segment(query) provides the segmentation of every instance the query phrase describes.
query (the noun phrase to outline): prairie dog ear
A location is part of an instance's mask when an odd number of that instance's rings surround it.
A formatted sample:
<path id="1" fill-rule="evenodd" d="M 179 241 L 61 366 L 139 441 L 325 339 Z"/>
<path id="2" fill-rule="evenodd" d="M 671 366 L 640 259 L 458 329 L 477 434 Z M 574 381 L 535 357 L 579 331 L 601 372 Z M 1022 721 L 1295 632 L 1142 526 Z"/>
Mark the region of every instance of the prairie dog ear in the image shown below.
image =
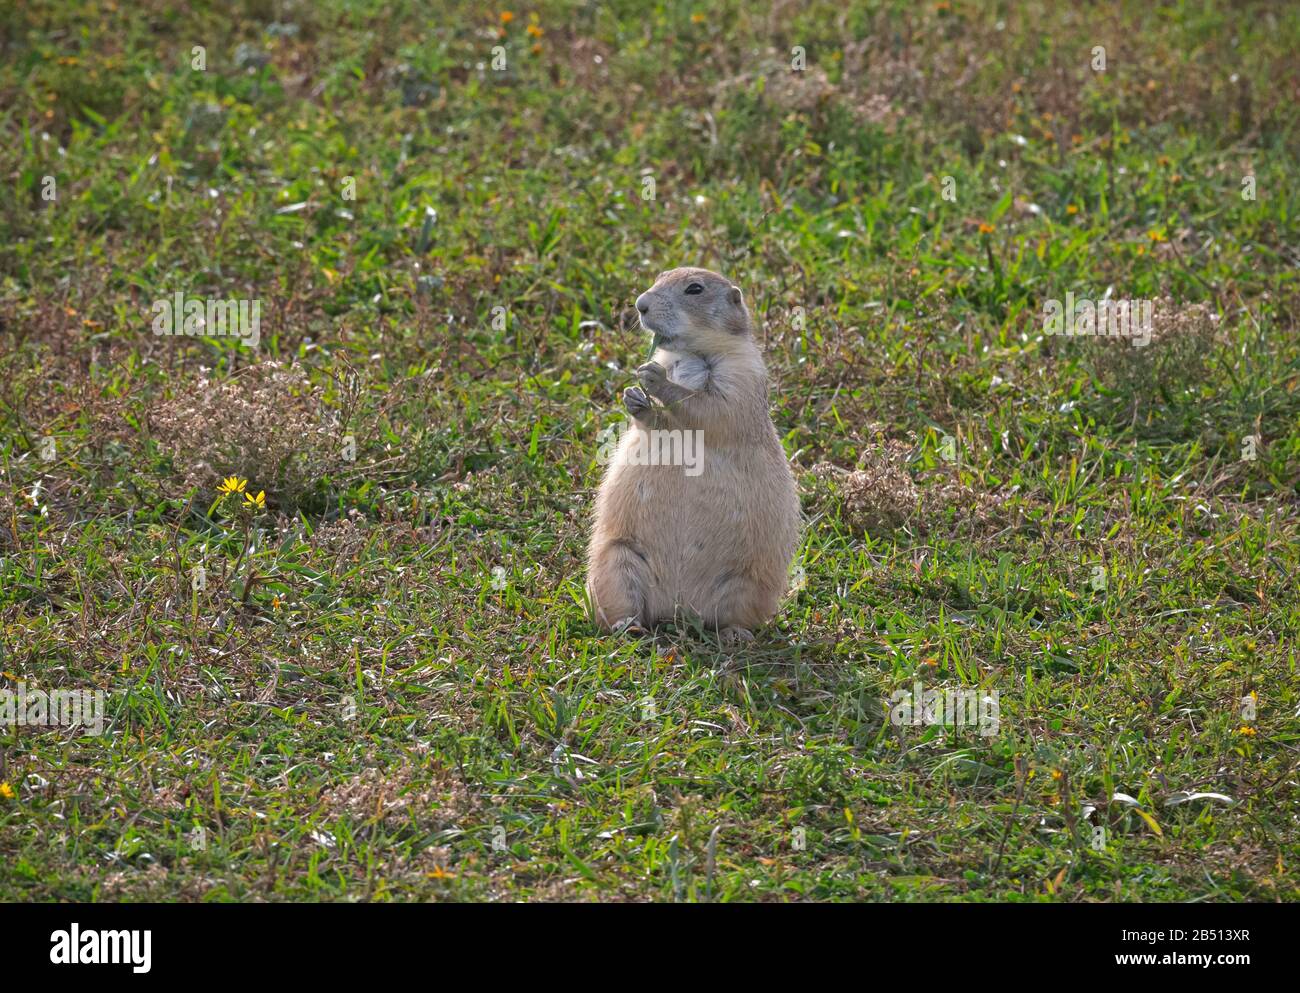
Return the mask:
<path id="1" fill-rule="evenodd" d="M 728 292 L 728 298 L 731 303 L 738 306 L 742 304 L 743 299 L 741 291 L 739 288 L 733 285 L 730 288 Z"/>

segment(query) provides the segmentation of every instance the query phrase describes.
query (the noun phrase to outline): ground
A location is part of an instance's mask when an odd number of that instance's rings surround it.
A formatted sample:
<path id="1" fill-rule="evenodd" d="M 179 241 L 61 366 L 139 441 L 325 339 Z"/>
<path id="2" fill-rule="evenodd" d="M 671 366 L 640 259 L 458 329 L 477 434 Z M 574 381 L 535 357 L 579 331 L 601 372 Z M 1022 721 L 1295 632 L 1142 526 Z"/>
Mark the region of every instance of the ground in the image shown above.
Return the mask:
<path id="1" fill-rule="evenodd" d="M 0 725 L 0 899 L 17 900 L 1275 901 L 1297 899 L 1300 391 L 1299 9 L 1290 4 L 658 3 L 547 2 L 495 11 L 474 3 L 35 1 L 0 11 L 0 540 L 0 689 L 103 691 L 104 726 Z M 773 380 L 771 413 L 799 480 L 806 528 L 783 611 L 751 644 L 724 649 L 688 625 L 639 640 L 599 635 L 586 613 L 582 559 L 603 436 L 650 345 L 627 311 L 660 270 L 689 263 L 724 271 L 746 291 Z M 155 332 L 175 294 L 260 306 L 259 341 Z M 1052 334 L 1050 301 L 1148 301 L 1151 338 Z M 898 718 L 916 684 L 998 704 L 977 727 Z"/>

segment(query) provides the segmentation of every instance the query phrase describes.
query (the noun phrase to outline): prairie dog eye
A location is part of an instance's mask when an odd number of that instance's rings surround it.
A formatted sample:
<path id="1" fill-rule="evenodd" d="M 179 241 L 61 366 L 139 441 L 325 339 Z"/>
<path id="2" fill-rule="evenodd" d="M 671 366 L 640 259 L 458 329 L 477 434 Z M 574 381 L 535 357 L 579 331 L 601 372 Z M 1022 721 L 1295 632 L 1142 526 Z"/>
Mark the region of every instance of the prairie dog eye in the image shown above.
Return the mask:
<path id="1" fill-rule="evenodd" d="M 685 292 L 686 295 L 694 295 L 702 293 L 704 288 L 699 282 L 692 282 L 686 287 Z"/>

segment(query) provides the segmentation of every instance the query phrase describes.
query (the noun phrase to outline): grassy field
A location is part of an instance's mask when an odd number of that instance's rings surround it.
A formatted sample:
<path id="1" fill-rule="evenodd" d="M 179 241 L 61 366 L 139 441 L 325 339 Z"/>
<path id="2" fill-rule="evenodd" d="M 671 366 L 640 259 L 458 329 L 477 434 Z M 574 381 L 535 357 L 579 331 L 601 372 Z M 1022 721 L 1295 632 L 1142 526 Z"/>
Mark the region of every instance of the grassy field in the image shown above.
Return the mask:
<path id="1" fill-rule="evenodd" d="M 495 11 L 473 3 L 31 0 L 0 12 L 0 690 L 104 690 L 104 728 L 0 724 L 0 899 L 17 900 L 1287 901 L 1299 898 L 1300 481 L 1300 10 L 1292 3 L 860 3 L 547 2 Z M 773 379 L 772 414 L 800 483 L 806 528 L 786 606 L 754 643 L 732 651 L 685 628 L 637 641 L 597 635 L 584 606 L 582 562 L 603 429 L 622 420 L 619 396 L 649 348 L 627 309 L 661 270 L 686 263 L 722 270 L 746 290 Z M 1151 342 L 1045 334 L 1047 300 L 1154 301 Z M 261 341 L 154 334 L 156 300 L 258 301 Z M 891 722 L 889 700 L 915 686 L 998 695 L 997 730 Z"/>

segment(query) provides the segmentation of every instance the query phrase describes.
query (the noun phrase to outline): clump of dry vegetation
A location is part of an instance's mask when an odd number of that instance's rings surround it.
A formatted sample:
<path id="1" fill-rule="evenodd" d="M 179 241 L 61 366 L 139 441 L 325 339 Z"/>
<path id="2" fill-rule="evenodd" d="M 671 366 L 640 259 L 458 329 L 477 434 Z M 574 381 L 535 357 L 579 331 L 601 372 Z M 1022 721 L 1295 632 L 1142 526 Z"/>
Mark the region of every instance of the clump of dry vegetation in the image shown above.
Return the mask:
<path id="1" fill-rule="evenodd" d="M 348 780 L 324 792 L 320 800 L 322 812 L 332 817 L 345 817 L 359 821 L 374 818 L 390 829 L 415 821 L 428 831 L 456 826 L 475 806 L 463 783 L 442 772 L 406 762 L 386 769 L 373 766 L 365 769 Z"/>
<path id="2" fill-rule="evenodd" d="M 1194 388 L 1204 381 L 1209 360 L 1219 341 L 1219 317 L 1207 303 L 1179 304 L 1168 296 L 1154 301 L 1149 340 L 1144 336 L 1134 339 L 1099 336 L 1080 338 L 1084 364 L 1095 380 L 1105 388 L 1132 398 L 1169 396 Z"/>
<path id="3" fill-rule="evenodd" d="M 755 70 L 737 75 L 720 83 L 716 90 L 718 110 L 726 109 L 726 101 L 734 101 L 739 94 L 749 94 L 765 106 L 783 117 L 789 114 L 812 116 L 823 114 L 833 105 L 846 109 L 859 123 L 892 126 L 899 116 L 892 100 L 885 94 L 856 86 L 851 91 L 833 82 L 825 70 L 815 64 L 793 69 L 790 59 L 783 59 L 771 52 L 767 59 Z"/>
<path id="4" fill-rule="evenodd" d="M 153 436 L 163 454 L 168 457 L 183 491 L 212 489 L 226 476 L 246 477 L 256 489 L 263 489 L 281 506 L 294 507 L 306 500 L 326 475 L 345 473 L 356 455 L 346 448 L 348 414 L 355 406 L 357 388 L 353 380 L 339 380 L 344 391 L 337 405 L 326 402 L 324 391 L 311 381 L 303 367 L 267 361 L 249 367 L 224 380 L 203 374 L 191 393 L 176 395 L 155 408 L 151 420 Z"/>
<path id="5" fill-rule="evenodd" d="M 942 523 L 960 530 L 963 522 L 969 527 L 1005 522 L 1007 516 L 995 495 L 978 490 L 962 481 L 958 464 L 944 462 L 914 475 L 909 466 L 918 450 L 916 444 L 884 437 L 879 428 L 873 429 L 873 440 L 860 454 L 855 468 L 851 470 L 825 461 L 813 465 L 812 473 L 817 483 L 817 500 L 822 506 L 839 506 L 842 518 L 858 536 L 886 535 L 900 530 L 924 535 Z"/>
<path id="6" fill-rule="evenodd" d="M 336 572 L 357 561 L 372 536 L 364 521 L 359 524 L 357 515 L 349 515 L 319 526 L 311 535 L 310 542 L 313 549 L 323 557 L 333 560 L 333 568 Z"/>
<path id="7" fill-rule="evenodd" d="M 856 469 L 850 470 L 825 462 L 818 462 L 812 469 L 814 477 L 826 487 L 826 496 L 837 489 L 844 516 L 857 534 L 881 534 L 901 529 L 918 516 L 922 502 L 920 493 L 906 466 L 911 446 L 899 441 L 882 440 L 879 444 L 862 452 Z"/>

